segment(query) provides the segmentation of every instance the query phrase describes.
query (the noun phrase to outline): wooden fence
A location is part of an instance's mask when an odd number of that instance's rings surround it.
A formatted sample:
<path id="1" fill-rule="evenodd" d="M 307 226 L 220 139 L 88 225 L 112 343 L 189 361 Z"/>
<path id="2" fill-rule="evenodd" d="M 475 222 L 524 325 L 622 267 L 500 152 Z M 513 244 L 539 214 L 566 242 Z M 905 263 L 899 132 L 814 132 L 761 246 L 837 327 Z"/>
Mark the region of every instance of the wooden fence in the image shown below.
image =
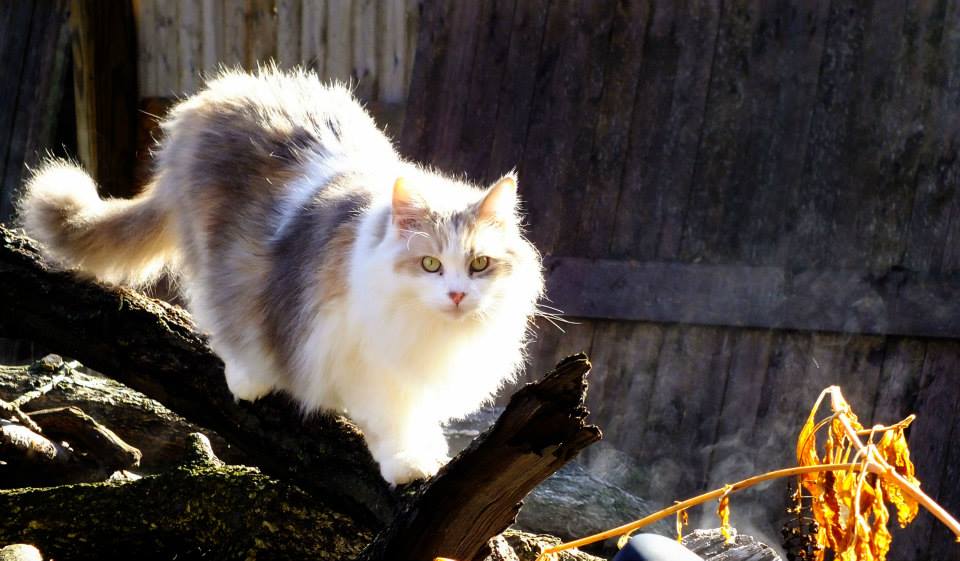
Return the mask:
<path id="1" fill-rule="evenodd" d="M 516 166 L 528 211 L 531 237 L 548 258 L 548 285 L 553 304 L 573 314 L 579 323 L 563 333 L 542 325 L 529 372 L 543 372 L 562 355 L 586 349 L 593 358 L 590 409 L 605 431 L 605 442 L 587 451 L 587 464 L 647 499 L 664 504 L 760 471 L 792 464 L 796 434 L 821 388 L 838 383 L 865 421 L 896 421 L 912 411 L 920 415 L 909 436 L 924 488 L 952 511 L 960 513 L 960 413 L 960 157 L 960 3 L 697 0 L 560 2 L 548 0 L 486 0 L 426 3 L 401 145 L 408 155 L 486 182 Z M 897 533 L 891 559 L 960 559 L 960 549 L 946 529 L 923 514 L 909 530 Z M 773 487 L 733 501 L 734 525 L 761 530 L 775 542 L 787 490 Z"/>
<path id="2" fill-rule="evenodd" d="M 142 97 L 170 97 L 193 93 L 200 86 L 200 74 L 214 72 L 220 65 L 250 68 L 272 60 L 285 67 L 301 64 L 314 69 L 324 78 L 352 81 L 363 99 L 398 103 L 405 99 L 412 65 L 419 12 L 419 0 L 134 0 L 139 44 L 139 82 Z"/>
<path id="3" fill-rule="evenodd" d="M 274 55 L 283 66 L 302 61 L 329 78 L 354 79 L 365 98 L 398 101 L 409 95 L 401 145 L 407 155 L 484 181 L 517 167 L 533 240 L 548 257 L 549 294 L 579 322 L 564 333 L 542 326 L 528 372 L 542 374 L 563 354 L 586 349 L 595 363 L 589 404 L 607 439 L 585 457 L 588 466 L 653 502 L 668 502 L 761 470 L 790 464 L 793 440 L 810 404 L 825 385 L 839 384 L 865 420 L 888 421 L 919 413 L 909 438 L 925 490 L 954 512 L 960 512 L 960 377 L 960 157 L 960 2 L 865 1 L 625 0 L 477 0 L 453 2 L 138 0 L 133 9 L 139 34 L 139 95 L 167 97 L 194 91 L 197 73 L 222 63 L 249 66 Z M 0 219 L 6 219 L 26 161 L 61 137 L 54 133 L 63 93 L 66 0 L 0 3 L 0 42 L 7 81 L 0 85 L 0 154 L 4 154 Z M 924 515 L 896 537 L 892 559 L 960 560 L 960 551 L 946 530 Z M 776 541 L 773 522 L 782 517 L 783 490 L 773 488 L 733 501 L 733 524 L 758 527 Z"/>

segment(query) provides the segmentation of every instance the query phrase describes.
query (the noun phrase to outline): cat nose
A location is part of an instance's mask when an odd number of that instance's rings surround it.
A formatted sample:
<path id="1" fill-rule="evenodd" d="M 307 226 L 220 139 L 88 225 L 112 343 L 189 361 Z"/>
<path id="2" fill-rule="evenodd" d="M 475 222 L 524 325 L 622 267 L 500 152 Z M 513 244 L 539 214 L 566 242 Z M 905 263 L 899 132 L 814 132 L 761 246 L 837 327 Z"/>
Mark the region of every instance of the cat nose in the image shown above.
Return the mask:
<path id="1" fill-rule="evenodd" d="M 454 304 L 458 306 L 461 301 L 465 298 L 466 294 L 465 292 L 450 291 L 448 294 L 449 298 L 454 302 Z"/>

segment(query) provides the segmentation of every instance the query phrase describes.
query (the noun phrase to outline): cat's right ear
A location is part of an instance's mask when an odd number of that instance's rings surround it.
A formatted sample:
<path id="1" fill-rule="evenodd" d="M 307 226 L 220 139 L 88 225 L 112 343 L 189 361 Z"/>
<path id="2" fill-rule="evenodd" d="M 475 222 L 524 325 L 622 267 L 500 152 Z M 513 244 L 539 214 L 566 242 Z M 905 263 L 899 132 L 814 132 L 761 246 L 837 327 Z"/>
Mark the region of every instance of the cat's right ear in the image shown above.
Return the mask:
<path id="1" fill-rule="evenodd" d="M 397 177 L 393 186 L 392 205 L 392 216 L 393 222 L 398 231 L 402 233 L 414 231 L 423 214 L 422 206 L 416 193 L 409 188 L 406 181 L 403 177 Z"/>

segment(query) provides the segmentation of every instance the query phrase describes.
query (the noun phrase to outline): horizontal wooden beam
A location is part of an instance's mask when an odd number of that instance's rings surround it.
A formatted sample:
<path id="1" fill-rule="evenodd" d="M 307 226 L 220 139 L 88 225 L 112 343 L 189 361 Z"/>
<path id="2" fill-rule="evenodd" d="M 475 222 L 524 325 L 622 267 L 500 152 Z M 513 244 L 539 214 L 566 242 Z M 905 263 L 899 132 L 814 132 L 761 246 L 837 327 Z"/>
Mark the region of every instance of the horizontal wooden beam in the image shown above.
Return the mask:
<path id="1" fill-rule="evenodd" d="M 891 270 L 878 274 L 864 271 L 836 270 L 789 271 L 779 267 L 595 260 L 565 257 L 547 257 L 546 262 L 549 299 L 568 316 L 587 318 L 858 333 L 960 338 L 960 275 L 932 275 L 902 270 Z"/>

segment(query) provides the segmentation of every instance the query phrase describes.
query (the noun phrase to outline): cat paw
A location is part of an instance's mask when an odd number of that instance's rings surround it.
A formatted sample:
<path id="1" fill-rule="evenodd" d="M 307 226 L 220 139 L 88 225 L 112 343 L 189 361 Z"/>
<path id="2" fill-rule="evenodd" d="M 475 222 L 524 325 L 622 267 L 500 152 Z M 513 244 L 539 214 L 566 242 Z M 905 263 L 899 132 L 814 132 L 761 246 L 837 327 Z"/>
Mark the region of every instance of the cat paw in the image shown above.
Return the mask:
<path id="1" fill-rule="evenodd" d="M 254 401 L 270 393 L 273 389 L 273 384 L 266 381 L 259 377 L 247 375 L 245 371 L 237 368 L 233 368 L 228 365 L 225 371 L 227 384 L 230 391 L 236 400 Z"/>
<path id="2" fill-rule="evenodd" d="M 392 486 L 408 483 L 415 480 L 428 478 L 436 474 L 439 469 L 450 459 L 446 456 L 436 457 L 420 457 L 406 453 L 399 453 L 380 460 L 380 471 L 384 479 Z"/>

